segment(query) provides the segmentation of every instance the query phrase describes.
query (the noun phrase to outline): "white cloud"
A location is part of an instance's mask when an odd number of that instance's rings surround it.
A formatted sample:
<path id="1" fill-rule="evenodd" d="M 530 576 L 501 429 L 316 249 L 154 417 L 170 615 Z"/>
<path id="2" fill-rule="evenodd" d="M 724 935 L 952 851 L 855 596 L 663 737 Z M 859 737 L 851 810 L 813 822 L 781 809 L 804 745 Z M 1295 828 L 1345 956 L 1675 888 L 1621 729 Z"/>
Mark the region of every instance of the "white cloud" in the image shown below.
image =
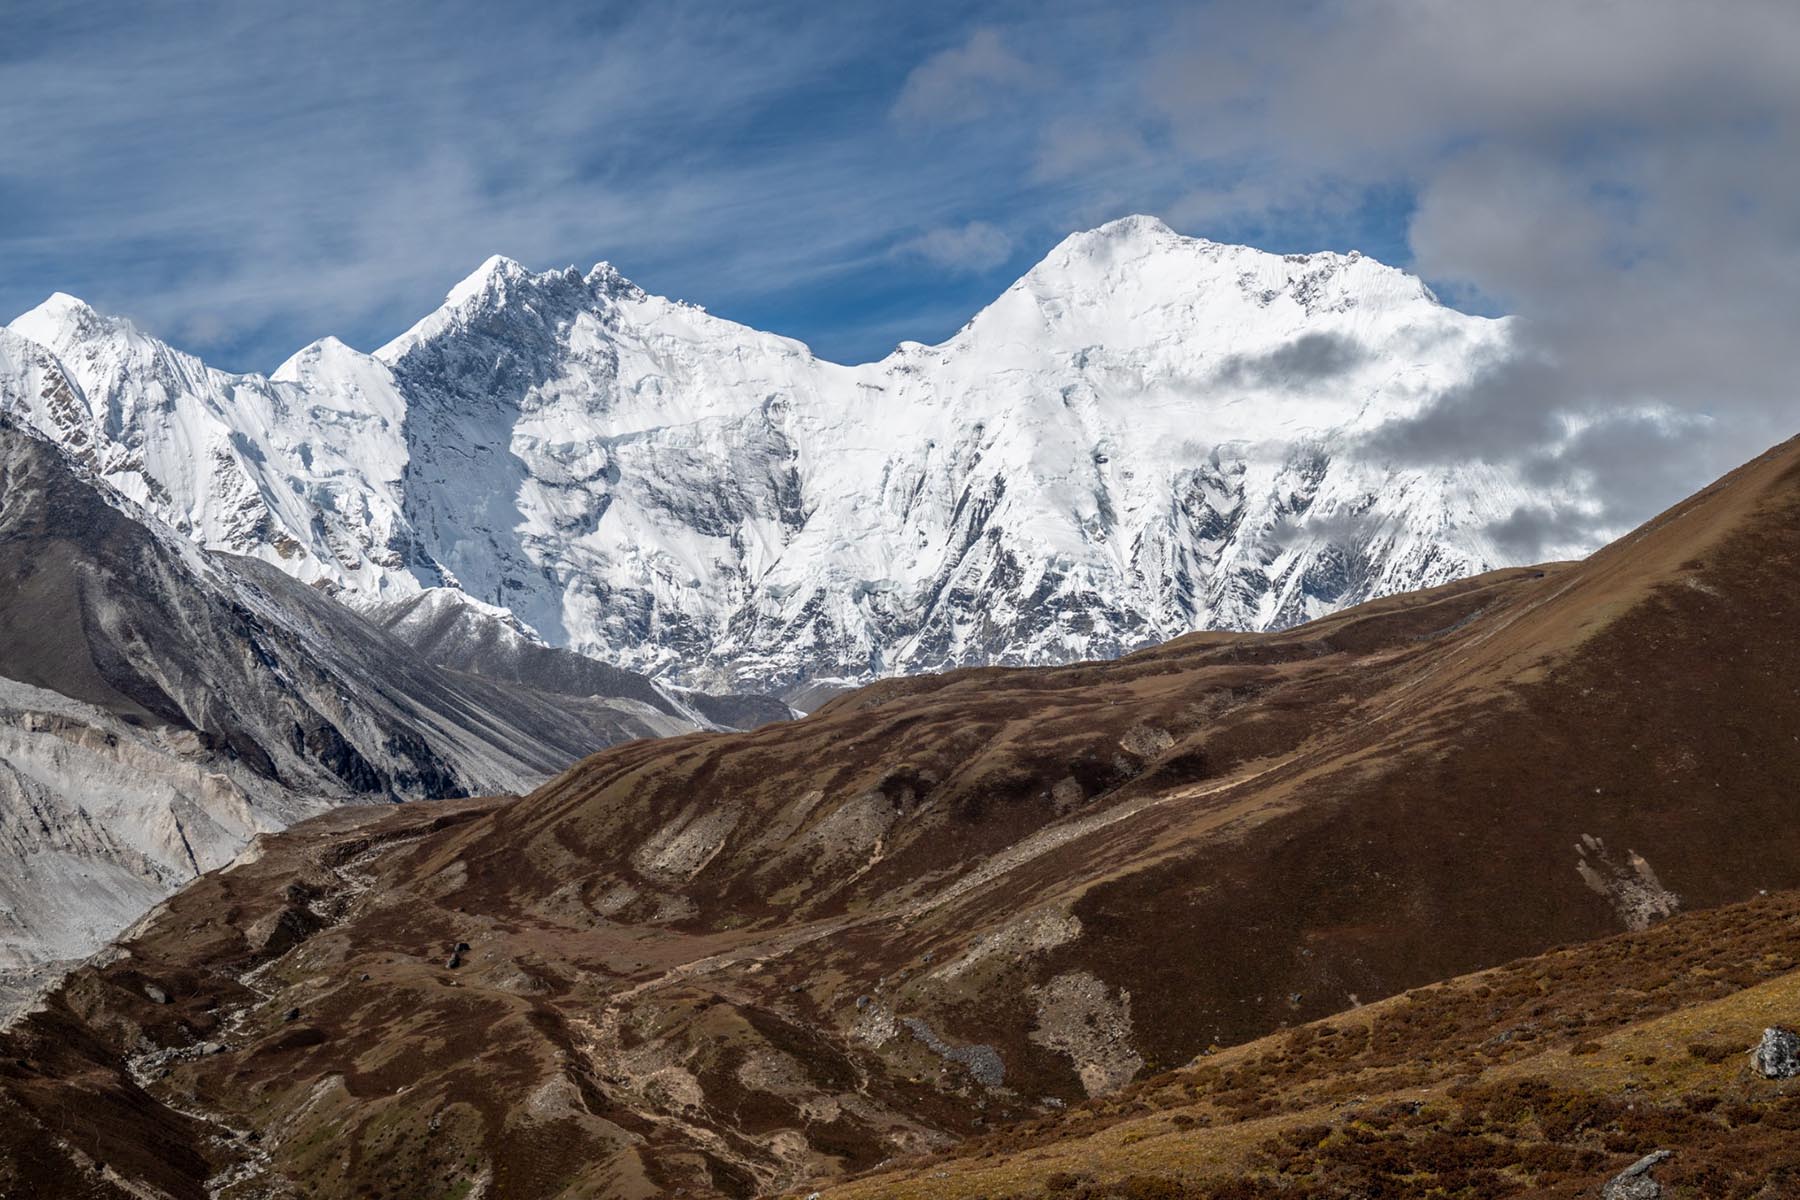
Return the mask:
<path id="1" fill-rule="evenodd" d="M 1221 181 L 1170 209 L 1178 216 L 1252 211 L 1293 228 L 1305 213 L 1399 185 L 1413 200 L 1408 236 L 1418 271 L 1463 293 L 1492 297 L 1519 315 L 1520 357 L 1407 425 L 1384 433 L 1384 444 L 1413 457 L 1452 459 L 1474 452 L 1524 462 L 1545 483 L 1580 474 L 1598 481 L 1609 505 L 1592 530 L 1628 525 L 1797 428 L 1792 330 L 1800 327 L 1800 99 L 1791 64 L 1800 60 L 1800 10 L 1785 0 L 1731 0 L 1699 7 L 1683 0 L 1521 0 L 1499 5 L 1451 5 L 1432 0 L 1333 0 L 1305 8 L 1203 9 L 1161 55 L 1149 90 L 1182 157 Z M 1519 521 L 1506 534 L 1522 539 L 1543 523 Z"/>
<path id="2" fill-rule="evenodd" d="M 996 106 L 1033 86 L 1037 73 L 1005 46 L 999 34 L 990 28 L 975 31 L 964 44 L 937 53 L 914 68 L 908 76 L 892 109 L 893 117 L 903 123 L 965 123 L 990 115 Z"/>
<path id="3" fill-rule="evenodd" d="M 936 228 L 900 244 L 898 251 L 915 255 L 939 267 L 956 272 L 981 273 L 1002 265 L 1010 258 L 1014 248 L 1013 239 L 998 227 L 983 221 L 973 221 L 960 226 Z"/>
<path id="4" fill-rule="evenodd" d="M 1083 117 L 1065 116 L 1047 122 L 1039 138 L 1032 170 L 1034 178 L 1045 182 L 1108 172 L 1143 164 L 1153 156 L 1143 132 L 1127 123 L 1102 121 Z"/>

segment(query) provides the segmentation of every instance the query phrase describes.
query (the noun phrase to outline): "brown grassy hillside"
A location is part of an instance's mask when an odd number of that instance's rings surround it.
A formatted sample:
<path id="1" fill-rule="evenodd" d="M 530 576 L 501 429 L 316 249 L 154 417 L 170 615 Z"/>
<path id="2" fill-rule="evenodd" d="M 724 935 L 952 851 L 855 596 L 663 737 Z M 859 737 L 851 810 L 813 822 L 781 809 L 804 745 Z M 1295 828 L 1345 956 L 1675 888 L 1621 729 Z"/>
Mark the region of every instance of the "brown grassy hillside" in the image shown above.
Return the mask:
<path id="1" fill-rule="evenodd" d="M 1653 1174 L 1670 1197 L 1770 1200 L 1800 1195 L 1800 1080 L 1770 1080 L 1750 1068 L 1749 1053 L 1767 1027 L 1800 1024 L 1800 893 L 1790 893 L 1681 916 L 1647 931 L 1617 935 L 1421 989 L 1220 1052 L 1065 1113 L 1025 1122 L 824 1190 L 825 1200 L 1026 1200 L 1316 1200 L 1352 1196 L 1412 1198 L 1595 1197 L 1604 1181 L 1645 1155 L 1669 1149 L 1672 1157 Z"/>
<path id="2" fill-rule="evenodd" d="M 331 817 L 268 841 L 262 860 L 201 881 L 141 927 L 120 959 L 81 971 L 0 1046 L 0 1168 L 115 1191 L 97 1164 L 173 1196 L 312 1196 L 756 1194 L 853 1171 L 1107 1096 L 1197 1057 L 1453 976 L 1800 883 L 1800 443 L 1787 443 L 1583 563 L 1510 571 L 1370 604 L 1278 635 L 1195 635 L 1114 663 L 890 681 L 837 699 L 807 720 L 746 733 L 629 744 L 592 758 L 524 800 Z"/>

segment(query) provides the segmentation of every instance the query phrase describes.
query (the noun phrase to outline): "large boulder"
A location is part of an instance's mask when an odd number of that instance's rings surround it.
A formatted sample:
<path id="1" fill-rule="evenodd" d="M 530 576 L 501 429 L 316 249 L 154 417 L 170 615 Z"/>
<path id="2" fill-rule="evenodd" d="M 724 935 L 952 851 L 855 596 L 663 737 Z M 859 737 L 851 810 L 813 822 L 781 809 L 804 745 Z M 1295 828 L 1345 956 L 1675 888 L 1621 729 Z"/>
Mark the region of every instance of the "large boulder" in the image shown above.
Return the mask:
<path id="1" fill-rule="evenodd" d="M 1653 1169 L 1672 1156 L 1672 1151 L 1659 1150 L 1644 1157 L 1621 1172 L 1605 1185 L 1601 1194 L 1601 1200 L 1663 1200 L 1664 1194 L 1662 1187 L 1653 1177 Z"/>
<path id="2" fill-rule="evenodd" d="M 1762 1076 L 1772 1079 L 1785 1079 L 1800 1076 L 1800 1034 L 1782 1027 L 1771 1027 L 1764 1030 L 1760 1043 L 1751 1053 L 1752 1066 Z"/>

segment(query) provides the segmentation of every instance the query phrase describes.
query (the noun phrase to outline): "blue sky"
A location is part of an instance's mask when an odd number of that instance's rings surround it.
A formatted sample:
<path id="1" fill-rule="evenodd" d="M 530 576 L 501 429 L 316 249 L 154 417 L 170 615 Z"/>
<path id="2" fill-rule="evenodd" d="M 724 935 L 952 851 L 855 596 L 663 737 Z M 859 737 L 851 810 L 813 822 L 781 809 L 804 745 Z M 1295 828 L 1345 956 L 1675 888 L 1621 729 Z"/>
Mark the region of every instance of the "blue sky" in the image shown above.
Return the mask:
<path id="1" fill-rule="evenodd" d="M 1186 211 L 1191 194 L 1256 169 L 1177 149 L 1154 79 L 1161 38 L 1193 7 L 1152 4 L 536 5 L 158 5 L 96 3 L 9 21 L 0 67 L 0 312 L 18 312 L 60 288 L 127 315 L 223 366 L 268 370 L 301 344 L 327 332 L 371 348 L 431 308 L 454 281 L 493 252 L 542 268 L 607 259 L 644 286 L 807 341 L 828 358 L 877 358 L 900 339 L 941 340 L 1068 232 L 1137 210 L 1161 214 L 1186 231 L 1282 249 L 1351 248 L 1406 262 L 1407 189 L 1387 182 L 1296 211 Z"/>
<path id="2" fill-rule="evenodd" d="M 10 3 L 0 41 L 0 313 L 11 315 L 65 289 L 227 367 L 263 370 L 327 332 L 370 349 L 431 309 L 454 282 L 496 251 L 540 268 L 608 260 L 644 286 L 798 338 L 839 361 L 878 357 L 902 339 L 941 340 L 1067 233 L 1130 212 L 1152 212 L 1182 231 L 1285 251 L 1351 247 L 1415 270 L 1460 307 L 1517 315 L 1518 357 L 1383 439 L 1391 454 L 1428 461 L 1516 460 L 1547 484 L 1581 474 L 1600 482 L 1605 512 L 1538 514 L 1545 535 L 1636 520 L 1800 427 L 1800 87 L 1800 7 L 1791 0 L 1507 0 L 1186 0 L 637 4 L 345 3 Z"/>

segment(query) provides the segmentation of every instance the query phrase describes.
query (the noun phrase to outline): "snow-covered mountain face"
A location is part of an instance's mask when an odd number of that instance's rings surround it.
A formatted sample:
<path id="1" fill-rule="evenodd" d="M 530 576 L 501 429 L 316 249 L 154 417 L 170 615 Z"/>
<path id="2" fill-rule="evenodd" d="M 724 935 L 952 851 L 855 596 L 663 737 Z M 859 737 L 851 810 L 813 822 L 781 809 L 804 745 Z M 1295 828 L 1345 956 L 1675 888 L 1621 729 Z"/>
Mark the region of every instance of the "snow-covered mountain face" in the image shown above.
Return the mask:
<path id="1" fill-rule="evenodd" d="M 1425 404 L 1507 349 L 1506 324 L 1444 308 L 1417 279 L 1356 254 L 1281 256 L 1189 238 L 1141 216 L 1072 236 L 943 345 L 904 344 L 881 362 L 846 367 L 816 359 L 804 346 L 644 292 L 608 266 L 535 274 L 497 257 L 456 287 L 439 310 L 371 356 L 329 339 L 304 349 L 269 377 L 227 375 L 61 295 L 9 326 L 34 349 L 0 359 L 4 403 L 115 486 L 203 544 L 261 558 L 372 609 L 442 586 L 510 611 L 548 642 L 688 685 L 760 690 L 980 663 L 1031 663 L 1110 655 L 1196 628 L 1261 629 L 1288 625 L 1379 594 L 1440 583 L 1506 561 L 1487 531 L 1530 499 L 1517 479 L 1484 464 L 1425 470 L 1386 463 L 1364 448 L 1368 431 Z"/>

